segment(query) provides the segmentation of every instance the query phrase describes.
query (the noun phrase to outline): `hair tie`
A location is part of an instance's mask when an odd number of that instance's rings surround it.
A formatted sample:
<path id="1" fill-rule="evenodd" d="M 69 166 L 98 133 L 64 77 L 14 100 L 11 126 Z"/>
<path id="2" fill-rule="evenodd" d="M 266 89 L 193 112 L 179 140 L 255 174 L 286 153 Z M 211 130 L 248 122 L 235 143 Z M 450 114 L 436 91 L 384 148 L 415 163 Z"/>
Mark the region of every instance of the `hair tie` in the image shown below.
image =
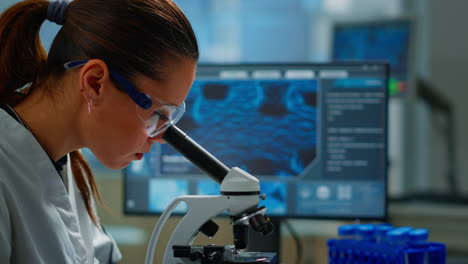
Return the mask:
<path id="1" fill-rule="evenodd" d="M 48 9 L 47 12 L 47 19 L 50 21 L 55 23 L 62 26 L 65 20 L 65 13 L 68 6 L 70 2 L 66 0 L 57 0 L 49 3 Z"/>

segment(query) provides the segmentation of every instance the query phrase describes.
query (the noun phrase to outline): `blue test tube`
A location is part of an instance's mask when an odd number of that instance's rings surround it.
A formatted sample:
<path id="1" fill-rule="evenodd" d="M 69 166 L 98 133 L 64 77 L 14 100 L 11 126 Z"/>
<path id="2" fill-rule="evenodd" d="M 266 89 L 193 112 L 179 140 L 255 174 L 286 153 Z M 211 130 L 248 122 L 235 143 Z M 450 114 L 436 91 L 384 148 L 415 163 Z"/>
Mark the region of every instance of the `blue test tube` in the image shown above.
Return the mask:
<path id="1" fill-rule="evenodd" d="M 358 240 L 362 241 L 371 242 L 375 242 L 375 226 L 371 224 L 360 224 L 362 225 L 357 225 L 356 232 L 356 236 Z"/>
<path id="2" fill-rule="evenodd" d="M 442 243 L 433 242 L 429 242 L 429 264 L 445 264 L 446 262 L 446 245 Z"/>
<path id="3" fill-rule="evenodd" d="M 351 224 L 349 225 L 343 225 L 338 227 L 338 236 L 343 239 L 355 239 L 356 229 L 356 225 Z"/>
<path id="4" fill-rule="evenodd" d="M 386 233 L 385 240 L 388 243 L 393 244 L 391 245 L 405 246 L 407 245 L 409 233 L 412 229 L 412 227 L 399 227 L 391 230 Z"/>
<path id="5" fill-rule="evenodd" d="M 384 242 L 386 234 L 390 231 L 394 229 L 390 224 L 381 224 L 375 226 L 375 234 L 376 242 L 379 243 Z"/>
<path id="6" fill-rule="evenodd" d="M 409 249 L 407 250 L 406 255 L 407 259 L 407 263 L 414 264 L 429 264 L 429 245 L 427 242 L 429 235 L 429 233 L 427 229 L 418 228 L 420 229 L 414 229 L 409 231 L 408 236 Z"/>
<path id="7" fill-rule="evenodd" d="M 408 245 L 409 233 L 412 229 L 412 227 L 397 227 L 399 228 L 395 228 L 392 230 L 387 232 L 385 238 L 385 243 L 395 248 L 397 257 L 399 258 L 398 263 L 403 263 L 408 264 L 408 257 L 406 253 L 407 253 Z"/>
<path id="8" fill-rule="evenodd" d="M 429 236 L 429 232 L 427 229 L 419 228 L 418 229 L 414 229 L 409 231 L 408 235 L 409 243 L 412 245 L 419 245 L 423 246 L 425 245 L 427 241 Z"/>

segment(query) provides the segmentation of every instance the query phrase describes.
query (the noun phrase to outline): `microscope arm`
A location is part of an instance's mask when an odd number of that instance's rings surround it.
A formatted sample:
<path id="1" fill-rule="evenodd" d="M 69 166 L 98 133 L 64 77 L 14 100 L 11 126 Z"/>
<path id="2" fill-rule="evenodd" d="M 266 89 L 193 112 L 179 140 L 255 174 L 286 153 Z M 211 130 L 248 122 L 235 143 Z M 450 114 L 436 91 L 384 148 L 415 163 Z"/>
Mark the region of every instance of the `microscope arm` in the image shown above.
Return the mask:
<path id="1" fill-rule="evenodd" d="M 229 211 L 240 204 L 247 208 L 258 205 L 258 195 L 238 197 L 218 196 L 199 196 L 195 195 L 193 196 L 183 196 L 181 200 L 186 202 L 188 206 L 188 211 L 175 228 L 173 233 L 167 245 L 163 263 L 176 263 L 174 260 L 183 261 L 173 256 L 173 245 L 192 245 L 193 242 L 199 230 L 204 223 L 225 211 Z"/>
<path id="2" fill-rule="evenodd" d="M 222 212 L 229 206 L 226 198 L 222 196 L 200 196 L 181 196 L 174 200 L 163 213 L 160 217 L 153 231 L 148 247 L 145 264 L 153 264 L 154 252 L 160 235 L 168 219 L 177 206 L 182 202 L 186 203 L 188 207 L 188 211 L 176 227 L 177 232 L 174 232 L 166 248 L 166 250 L 163 263 L 173 263 L 172 250 L 172 245 L 191 245 L 199 230 L 204 223 Z"/>

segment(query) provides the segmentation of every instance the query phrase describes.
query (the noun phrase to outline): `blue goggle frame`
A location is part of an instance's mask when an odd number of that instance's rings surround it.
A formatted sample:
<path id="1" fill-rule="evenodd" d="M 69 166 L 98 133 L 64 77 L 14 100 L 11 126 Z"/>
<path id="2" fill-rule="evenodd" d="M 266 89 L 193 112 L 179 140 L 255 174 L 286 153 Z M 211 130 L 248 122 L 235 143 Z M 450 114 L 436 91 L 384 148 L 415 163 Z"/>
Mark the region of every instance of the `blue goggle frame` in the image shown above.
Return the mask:
<path id="1" fill-rule="evenodd" d="M 140 92 L 135 86 L 122 76 L 116 72 L 109 70 L 111 78 L 118 82 L 124 90 L 137 105 L 146 110 L 150 108 L 153 104 L 152 99 L 145 94 Z M 74 69 L 82 66 L 90 60 L 77 60 L 75 61 L 71 61 L 64 64 L 65 69 Z"/>

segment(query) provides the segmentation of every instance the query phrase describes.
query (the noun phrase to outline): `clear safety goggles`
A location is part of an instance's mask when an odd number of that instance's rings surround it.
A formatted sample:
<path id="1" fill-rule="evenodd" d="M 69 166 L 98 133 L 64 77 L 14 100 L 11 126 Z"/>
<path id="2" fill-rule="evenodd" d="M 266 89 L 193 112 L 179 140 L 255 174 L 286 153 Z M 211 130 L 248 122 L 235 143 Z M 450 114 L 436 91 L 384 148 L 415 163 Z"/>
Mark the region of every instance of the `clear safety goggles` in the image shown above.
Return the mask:
<path id="1" fill-rule="evenodd" d="M 162 134 L 168 127 L 178 122 L 182 117 L 185 111 L 185 101 L 179 106 L 168 103 L 162 100 L 140 92 L 136 87 L 122 76 L 114 71 L 110 71 L 110 75 L 113 80 L 115 80 L 132 99 L 137 104 L 136 109 L 137 116 L 138 116 L 145 126 L 148 137 L 155 137 Z M 74 69 L 82 66 L 89 60 L 78 60 L 76 61 L 71 61 L 64 64 L 65 69 Z"/>
<path id="2" fill-rule="evenodd" d="M 168 127 L 177 123 L 182 117 L 185 111 L 185 102 L 178 106 L 166 103 L 159 99 L 146 95 L 151 99 L 153 103 L 156 102 L 157 106 L 149 111 L 142 108 L 138 105 L 136 107 L 137 114 L 144 124 L 146 129 L 147 135 L 150 137 L 155 137 L 165 132 Z"/>

